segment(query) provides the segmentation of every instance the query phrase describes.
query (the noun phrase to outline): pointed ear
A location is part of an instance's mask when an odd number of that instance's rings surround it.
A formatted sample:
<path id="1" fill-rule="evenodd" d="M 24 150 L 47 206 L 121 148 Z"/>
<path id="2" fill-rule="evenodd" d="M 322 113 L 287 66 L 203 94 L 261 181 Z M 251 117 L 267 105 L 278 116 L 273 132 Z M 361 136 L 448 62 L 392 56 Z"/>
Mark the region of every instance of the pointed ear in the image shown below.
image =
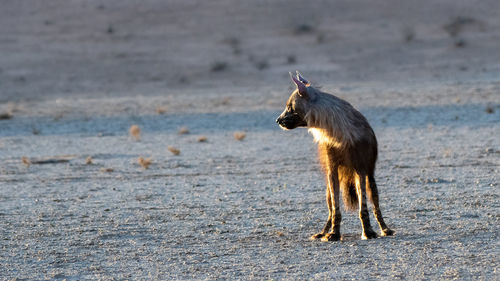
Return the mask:
<path id="1" fill-rule="evenodd" d="M 296 71 L 296 75 L 297 79 L 304 83 L 306 86 L 310 86 L 311 85 L 309 81 L 304 78 L 299 72 L 300 71 Z"/>
<path id="2" fill-rule="evenodd" d="M 298 92 L 299 96 L 303 97 L 308 98 L 308 95 L 307 88 L 305 84 L 295 77 L 294 77 L 292 73 L 290 71 L 290 76 L 292 80 L 295 84 L 298 90 Z"/>

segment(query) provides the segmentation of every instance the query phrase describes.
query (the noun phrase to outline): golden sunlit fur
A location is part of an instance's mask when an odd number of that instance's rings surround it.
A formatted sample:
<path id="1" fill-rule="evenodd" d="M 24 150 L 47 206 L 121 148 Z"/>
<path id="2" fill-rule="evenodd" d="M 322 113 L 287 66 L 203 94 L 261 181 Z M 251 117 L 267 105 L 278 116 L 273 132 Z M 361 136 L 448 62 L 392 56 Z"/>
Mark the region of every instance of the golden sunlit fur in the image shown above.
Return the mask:
<path id="1" fill-rule="evenodd" d="M 328 144 L 338 148 L 344 147 L 348 145 L 352 145 L 363 136 L 366 126 L 357 126 L 366 122 L 365 118 L 347 102 L 330 94 L 323 93 L 309 86 L 308 91 L 314 92 L 313 96 L 315 97 L 314 101 L 310 102 L 304 117 L 310 132 L 313 134 L 316 142 Z"/>

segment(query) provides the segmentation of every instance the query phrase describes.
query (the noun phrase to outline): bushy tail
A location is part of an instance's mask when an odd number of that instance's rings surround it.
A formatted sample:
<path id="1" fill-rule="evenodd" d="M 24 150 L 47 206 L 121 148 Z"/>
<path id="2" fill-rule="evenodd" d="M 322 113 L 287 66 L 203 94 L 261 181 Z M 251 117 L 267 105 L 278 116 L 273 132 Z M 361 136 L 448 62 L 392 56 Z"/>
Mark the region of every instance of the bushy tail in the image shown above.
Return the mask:
<path id="1" fill-rule="evenodd" d="M 358 209 L 358 198 L 355 185 L 352 183 L 342 183 L 341 185 L 343 201 L 344 203 L 344 208 L 349 211 L 354 211 Z"/>
<path id="2" fill-rule="evenodd" d="M 354 211 L 358 210 L 358 198 L 355 185 L 356 184 L 348 182 L 349 183 L 341 183 L 341 187 L 344 205 L 345 209 L 349 211 Z M 368 177 L 368 182 L 367 186 L 366 191 L 367 200 L 372 202 L 372 204 L 375 199 L 378 203 L 378 191 L 375 179 L 373 175 Z"/>

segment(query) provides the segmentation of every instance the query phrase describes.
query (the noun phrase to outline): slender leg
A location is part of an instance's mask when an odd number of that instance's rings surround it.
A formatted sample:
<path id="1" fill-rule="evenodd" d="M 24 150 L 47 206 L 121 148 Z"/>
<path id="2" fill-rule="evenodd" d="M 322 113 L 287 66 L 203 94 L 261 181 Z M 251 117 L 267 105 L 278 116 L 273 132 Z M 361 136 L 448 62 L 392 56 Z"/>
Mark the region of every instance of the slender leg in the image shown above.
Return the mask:
<path id="1" fill-rule="evenodd" d="M 367 183 L 365 174 L 358 174 L 357 176 L 356 187 L 358 196 L 359 206 L 359 216 L 361 221 L 362 227 L 362 234 L 361 238 L 364 240 L 378 237 L 371 227 L 369 219 L 369 215 L 367 207 L 366 198 L 366 185 Z"/>
<path id="2" fill-rule="evenodd" d="M 373 204 L 373 212 L 381 230 L 381 236 L 389 236 L 394 234 L 394 231 L 389 228 L 388 227 L 385 223 L 380 209 L 379 202 L 378 191 L 377 186 L 375 180 L 373 176 L 369 176 L 368 178 L 369 182 L 369 187 L 371 191 L 371 198 L 370 198 Z"/>
<path id="3" fill-rule="evenodd" d="M 326 194 L 326 200 L 328 208 L 329 214 L 327 221 L 323 229 L 320 233 L 315 234 L 311 236 L 311 240 L 321 239 L 326 233 L 330 232 L 332 223 L 332 203 L 330 189 L 327 183 Z"/>
<path id="4" fill-rule="evenodd" d="M 341 239 L 340 230 L 341 219 L 340 204 L 339 200 L 340 194 L 339 195 L 340 186 L 338 176 L 338 166 L 335 165 L 328 174 L 328 188 L 330 189 L 330 193 L 334 196 L 331 196 L 331 202 L 332 208 L 331 217 L 332 231 L 328 233 L 323 236 L 322 241 L 337 241 Z"/>

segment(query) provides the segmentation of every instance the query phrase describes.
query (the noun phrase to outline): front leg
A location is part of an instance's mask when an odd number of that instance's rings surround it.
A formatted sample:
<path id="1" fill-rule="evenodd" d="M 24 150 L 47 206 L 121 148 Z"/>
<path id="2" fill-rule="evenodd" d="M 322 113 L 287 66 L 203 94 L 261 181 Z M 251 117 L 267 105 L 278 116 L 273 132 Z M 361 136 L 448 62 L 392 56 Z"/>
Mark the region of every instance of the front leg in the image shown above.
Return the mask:
<path id="1" fill-rule="evenodd" d="M 328 208 L 329 213 L 327 221 L 323 229 L 320 233 L 315 234 L 311 236 L 311 240 L 313 240 L 322 239 L 329 231 L 330 233 L 332 222 L 332 205 L 330 189 L 329 188 L 327 184 L 326 193 L 326 200 Z"/>
<path id="2" fill-rule="evenodd" d="M 321 241 L 337 241 L 341 239 L 340 230 L 341 217 L 340 206 L 340 186 L 338 176 L 338 166 L 335 165 L 328 174 L 328 183 L 327 185 L 330 191 L 331 195 L 331 222 L 332 227 L 331 232 L 327 233 L 322 237 Z"/>

